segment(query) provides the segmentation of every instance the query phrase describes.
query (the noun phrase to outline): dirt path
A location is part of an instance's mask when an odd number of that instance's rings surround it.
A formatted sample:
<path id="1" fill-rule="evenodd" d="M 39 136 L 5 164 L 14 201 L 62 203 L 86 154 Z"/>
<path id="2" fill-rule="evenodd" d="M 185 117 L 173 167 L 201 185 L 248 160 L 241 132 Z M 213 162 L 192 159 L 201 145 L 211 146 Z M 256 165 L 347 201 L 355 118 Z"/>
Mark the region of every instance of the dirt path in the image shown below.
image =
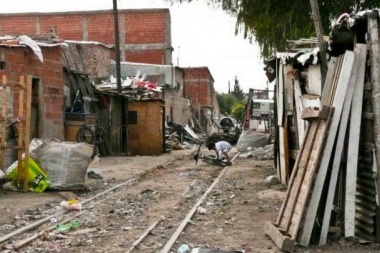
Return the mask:
<path id="1" fill-rule="evenodd" d="M 222 168 L 200 163 L 196 166 L 190 155 L 181 155 L 173 162 L 164 166 L 158 165 L 167 163 L 162 158 L 156 159 L 157 166 L 146 173 L 133 184 L 121 188 L 95 201 L 99 203 L 90 203 L 82 208 L 87 212 L 74 220 L 80 225 L 77 229 L 64 235 L 62 239 L 57 239 L 53 233 L 45 240 L 36 240 L 22 248 L 21 252 L 127 252 L 131 246 L 152 224 L 157 224 L 138 246 L 132 252 L 154 253 L 159 252 L 197 201 L 221 172 Z M 253 159 L 238 158 L 226 172 L 205 200 L 201 206 L 207 211 L 203 214 L 196 213 L 171 249 L 175 252 L 183 244 L 187 244 L 190 248 L 201 247 L 199 248 L 234 250 L 249 252 L 280 252 L 264 231 L 265 221 L 275 221 L 286 191 L 285 186 L 280 185 L 270 186 L 263 182 L 266 177 L 274 174 L 273 161 L 257 161 Z M 122 158 L 105 162 L 97 171 L 106 177 L 103 181 L 90 181 L 91 191 L 84 193 L 74 193 L 84 199 L 125 179 L 137 175 L 138 169 L 146 165 L 143 158 L 134 161 Z M 376 245 L 359 245 L 338 240 L 329 240 L 328 246 L 321 248 L 317 247 L 305 248 L 296 247 L 295 252 L 379 252 Z M 7 228 L 9 232 L 20 226 L 28 221 L 57 212 L 55 203 L 49 203 L 39 208 L 31 208 L 9 215 L 18 218 L 2 225 L 2 229 Z M 117 170 L 123 159 L 135 164 L 128 175 L 121 175 Z M 32 235 L 31 233 L 14 238 L 2 247 L 1 252 L 14 252 L 6 246 Z M 50 222 L 39 228 L 39 230 L 52 225 Z M 65 197 L 70 197 L 71 192 L 64 192 Z M 62 220 L 65 215 L 57 218 Z"/>

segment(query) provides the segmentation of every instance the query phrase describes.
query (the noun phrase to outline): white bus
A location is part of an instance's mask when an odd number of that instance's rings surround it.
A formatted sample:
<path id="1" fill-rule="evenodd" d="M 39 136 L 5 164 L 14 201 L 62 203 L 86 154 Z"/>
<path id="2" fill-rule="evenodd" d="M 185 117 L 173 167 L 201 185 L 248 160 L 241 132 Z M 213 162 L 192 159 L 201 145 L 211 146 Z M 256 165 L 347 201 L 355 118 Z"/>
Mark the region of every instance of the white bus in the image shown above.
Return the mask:
<path id="1" fill-rule="evenodd" d="M 269 99 L 252 99 L 251 102 L 252 113 L 251 117 L 254 118 L 258 118 L 265 117 L 271 115 L 273 115 L 274 111 L 274 101 Z"/>

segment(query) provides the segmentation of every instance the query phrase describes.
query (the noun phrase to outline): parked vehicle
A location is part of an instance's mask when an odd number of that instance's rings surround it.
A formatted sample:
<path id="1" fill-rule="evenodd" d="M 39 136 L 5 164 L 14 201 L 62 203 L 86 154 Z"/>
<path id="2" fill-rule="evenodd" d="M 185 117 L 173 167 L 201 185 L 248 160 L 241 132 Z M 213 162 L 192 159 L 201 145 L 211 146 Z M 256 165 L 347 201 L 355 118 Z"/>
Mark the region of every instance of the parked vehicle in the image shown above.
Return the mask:
<path id="1" fill-rule="evenodd" d="M 273 115 L 274 111 L 274 101 L 269 99 L 253 99 L 251 100 L 252 106 L 252 113 L 251 117 L 254 118 L 264 118 L 270 116 L 268 115 Z"/>

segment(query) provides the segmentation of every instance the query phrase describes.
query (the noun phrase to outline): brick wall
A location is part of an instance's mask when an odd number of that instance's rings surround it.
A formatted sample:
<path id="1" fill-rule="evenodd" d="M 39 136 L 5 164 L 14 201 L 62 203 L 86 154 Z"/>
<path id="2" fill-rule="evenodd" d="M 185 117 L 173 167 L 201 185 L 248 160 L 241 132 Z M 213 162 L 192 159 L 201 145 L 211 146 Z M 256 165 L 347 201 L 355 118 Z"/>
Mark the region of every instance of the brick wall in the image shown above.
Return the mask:
<path id="1" fill-rule="evenodd" d="M 42 53 L 45 60 L 41 63 L 30 48 L 26 47 L 0 47 L 0 60 L 6 63 L 5 68 L 0 70 L 0 76 L 6 75 L 8 83 L 19 83 L 20 76 L 25 75 L 31 75 L 38 84 L 39 95 L 38 93 L 40 115 L 39 134 L 41 138 L 52 138 L 63 139 L 64 128 L 63 127 L 64 98 L 63 91 L 63 67 L 61 55 L 61 46 L 55 47 L 41 47 Z M 18 92 L 13 93 L 13 117 L 19 115 Z"/>
<path id="2" fill-rule="evenodd" d="M 110 75 L 110 61 L 111 49 L 103 45 L 91 44 L 76 44 L 76 46 L 80 55 L 81 59 L 74 59 L 78 62 L 83 60 L 85 71 L 88 73 L 91 80 L 104 79 L 108 78 Z M 72 56 L 75 58 L 75 55 Z"/>
<path id="3" fill-rule="evenodd" d="M 40 35 L 49 35 L 52 30 L 61 38 L 67 40 L 74 40 L 97 41 L 109 45 L 114 45 L 114 31 L 113 10 L 103 10 L 101 11 L 71 12 L 12 14 L 0 14 L 0 35 L 18 35 L 23 34 L 31 36 Z M 170 14 L 169 9 L 144 9 L 142 10 L 119 10 L 119 27 L 121 55 L 121 60 L 126 61 L 156 64 L 172 64 L 172 53 L 170 21 Z"/>
<path id="4" fill-rule="evenodd" d="M 215 91 L 213 85 L 214 81 L 210 72 L 207 67 L 201 67 L 199 68 L 184 68 L 185 74 L 184 97 L 190 99 L 192 105 L 201 106 L 201 107 L 208 106 L 212 107 L 214 103 L 214 95 Z"/>

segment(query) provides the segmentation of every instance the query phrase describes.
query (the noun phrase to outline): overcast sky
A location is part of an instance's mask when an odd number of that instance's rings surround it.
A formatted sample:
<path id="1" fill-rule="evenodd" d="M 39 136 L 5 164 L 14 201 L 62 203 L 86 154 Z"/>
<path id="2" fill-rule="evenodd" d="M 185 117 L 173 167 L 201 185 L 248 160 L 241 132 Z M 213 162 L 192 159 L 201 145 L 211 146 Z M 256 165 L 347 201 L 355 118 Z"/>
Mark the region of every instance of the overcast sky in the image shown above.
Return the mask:
<path id="1" fill-rule="evenodd" d="M 177 4 L 171 5 L 162 0 L 118 0 L 118 8 L 122 9 L 137 8 L 170 8 L 172 30 L 173 64 L 182 67 L 201 67 L 206 66 L 210 69 L 215 81 L 215 89 L 219 92 L 228 92 L 228 82 L 230 82 L 232 89 L 236 75 L 244 92 L 248 92 L 248 88 L 264 89 L 267 85 L 267 79 L 263 70 L 263 65 L 258 46 L 254 43 L 252 44 L 240 34 L 235 36 L 235 27 L 236 19 L 219 9 L 207 5 L 205 0 L 194 1 L 190 4 Z M 15 12 L 45 12 L 86 10 L 113 9 L 112 0 L 66 0 L 62 1 L 48 0 L 12 0 L 1 6 L 0 12 L 4 13 Z"/>

